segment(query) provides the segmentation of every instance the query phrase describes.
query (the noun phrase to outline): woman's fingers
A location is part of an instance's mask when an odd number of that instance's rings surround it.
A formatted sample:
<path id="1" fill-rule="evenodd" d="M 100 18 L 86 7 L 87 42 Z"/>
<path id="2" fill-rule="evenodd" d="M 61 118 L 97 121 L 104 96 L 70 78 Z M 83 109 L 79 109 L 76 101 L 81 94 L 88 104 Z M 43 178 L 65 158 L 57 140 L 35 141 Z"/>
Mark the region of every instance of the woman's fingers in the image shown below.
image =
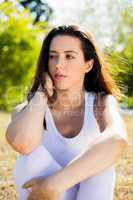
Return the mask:
<path id="1" fill-rule="evenodd" d="M 31 180 L 26 182 L 25 182 L 22 187 L 25 189 L 26 189 L 33 186 L 34 183 L 35 185 L 35 180 Z"/>
<path id="2" fill-rule="evenodd" d="M 34 198 L 31 192 L 27 199 L 28 200 L 40 200 L 36 198 L 34 194 Z"/>
<path id="3" fill-rule="evenodd" d="M 44 89 L 46 90 L 46 91 L 49 97 L 51 97 L 52 96 L 54 91 L 53 92 L 54 88 L 53 82 L 51 78 L 47 72 L 46 71 L 44 75 L 45 81 Z"/>

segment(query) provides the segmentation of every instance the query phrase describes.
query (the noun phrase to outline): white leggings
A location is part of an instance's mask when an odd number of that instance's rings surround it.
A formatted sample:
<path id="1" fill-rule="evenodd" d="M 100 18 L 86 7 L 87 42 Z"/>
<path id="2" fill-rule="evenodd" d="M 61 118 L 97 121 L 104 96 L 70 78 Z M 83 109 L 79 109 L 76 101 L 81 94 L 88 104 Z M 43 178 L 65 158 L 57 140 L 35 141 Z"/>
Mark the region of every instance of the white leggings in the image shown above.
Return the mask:
<path id="1" fill-rule="evenodd" d="M 53 174 L 62 168 L 52 156 L 44 146 L 41 145 L 37 148 L 31 153 L 27 155 L 21 155 L 17 158 L 16 163 L 16 164 L 13 171 L 16 189 L 18 195 L 18 199 L 21 200 L 26 200 L 28 195 L 30 191 L 30 189 L 23 189 L 22 186 L 25 182 L 33 178 L 35 178 L 41 176 L 46 177 Z M 109 200 L 113 200 L 113 195 L 115 183 L 115 173 L 114 168 L 111 167 L 103 172 L 102 172 L 97 175 L 87 179 L 74 186 L 67 190 L 63 193 L 59 200 Z"/>

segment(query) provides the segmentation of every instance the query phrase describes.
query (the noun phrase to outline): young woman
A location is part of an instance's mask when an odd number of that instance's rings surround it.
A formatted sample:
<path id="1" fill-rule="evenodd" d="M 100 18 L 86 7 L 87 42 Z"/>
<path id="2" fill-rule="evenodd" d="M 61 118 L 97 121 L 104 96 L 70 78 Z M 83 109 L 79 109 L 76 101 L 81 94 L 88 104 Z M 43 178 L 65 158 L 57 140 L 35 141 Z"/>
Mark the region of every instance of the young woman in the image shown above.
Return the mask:
<path id="1" fill-rule="evenodd" d="M 112 79 L 106 70 L 106 67 L 94 44 L 94 40 L 90 34 L 79 27 L 74 25 L 66 25 L 53 28 L 46 37 L 43 43 L 39 58 L 34 81 L 32 86 L 27 96 L 27 102 L 17 106 L 12 113 L 12 120 L 7 128 L 6 135 L 7 140 L 12 147 L 21 154 L 18 158 L 14 170 L 14 175 L 16 187 L 20 200 L 40 200 L 44 199 L 51 200 L 113 200 L 113 194 L 115 183 L 115 174 L 114 163 L 121 155 L 127 145 L 127 136 L 125 126 L 119 112 L 117 100 L 120 96 L 120 92 Z"/>

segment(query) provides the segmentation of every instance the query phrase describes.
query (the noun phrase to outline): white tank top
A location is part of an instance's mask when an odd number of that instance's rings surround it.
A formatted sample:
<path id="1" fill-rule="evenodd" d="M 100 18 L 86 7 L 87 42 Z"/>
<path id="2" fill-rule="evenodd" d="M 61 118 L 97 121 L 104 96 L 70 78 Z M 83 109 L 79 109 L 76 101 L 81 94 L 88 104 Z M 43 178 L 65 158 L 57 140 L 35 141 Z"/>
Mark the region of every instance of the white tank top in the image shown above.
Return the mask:
<path id="1" fill-rule="evenodd" d="M 53 156 L 56 161 L 63 167 L 69 162 L 76 156 L 80 154 L 91 142 L 94 138 L 95 136 L 100 134 L 100 130 L 97 122 L 94 115 L 93 106 L 95 97 L 95 93 L 93 92 L 89 92 L 85 91 L 85 108 L 83 125 L 80 131 L 75 137 L 69 138 L 63 136 L 57 129 L 51 112 L 48 106 L 45 114 L 45 118 L 47 127 L 47 130 L 44 130 L 43 139 L 43 144 L 47 149 Z"/>

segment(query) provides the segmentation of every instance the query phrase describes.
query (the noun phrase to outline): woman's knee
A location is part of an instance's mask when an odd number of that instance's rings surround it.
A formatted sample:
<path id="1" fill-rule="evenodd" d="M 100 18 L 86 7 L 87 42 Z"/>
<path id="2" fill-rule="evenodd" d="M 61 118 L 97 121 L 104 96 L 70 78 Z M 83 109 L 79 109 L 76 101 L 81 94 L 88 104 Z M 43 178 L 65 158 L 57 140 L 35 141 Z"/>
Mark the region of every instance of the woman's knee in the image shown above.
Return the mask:
<path id="1" fill-rule="evenodd" d="M 47 173 L 48 174 L 61 169 L 61 166 L 56 162 L 52 156 L 44 146 L 41 145 L 38 147 L 32 152 L 26 155 L 22 155 L 22 154 L 17 158 L 15 167 L 14 168 L 14 176 L 17 176 L 17 178 L 22 177 L 20 176 L 30 177 L 42 175 Z"/>
<path id="2" fill-rule="evenodd" d="M 88 196 L 90 200 L 97 200 L 101 199 L 105 200 L 106 199 L 111 200 L 113 199 L 113 195 L 115 183 L 115 170 L 112 168 L 110 168 L 92 177 L 88 178 L 80 183 L 79 187 L 78 196 L 77 200 L 82 200 L 82 199 L 85 194 L 85 200 L 87 199 L 87 195 Z M 96 191 L 97 189 L 97 193 Z"/>

